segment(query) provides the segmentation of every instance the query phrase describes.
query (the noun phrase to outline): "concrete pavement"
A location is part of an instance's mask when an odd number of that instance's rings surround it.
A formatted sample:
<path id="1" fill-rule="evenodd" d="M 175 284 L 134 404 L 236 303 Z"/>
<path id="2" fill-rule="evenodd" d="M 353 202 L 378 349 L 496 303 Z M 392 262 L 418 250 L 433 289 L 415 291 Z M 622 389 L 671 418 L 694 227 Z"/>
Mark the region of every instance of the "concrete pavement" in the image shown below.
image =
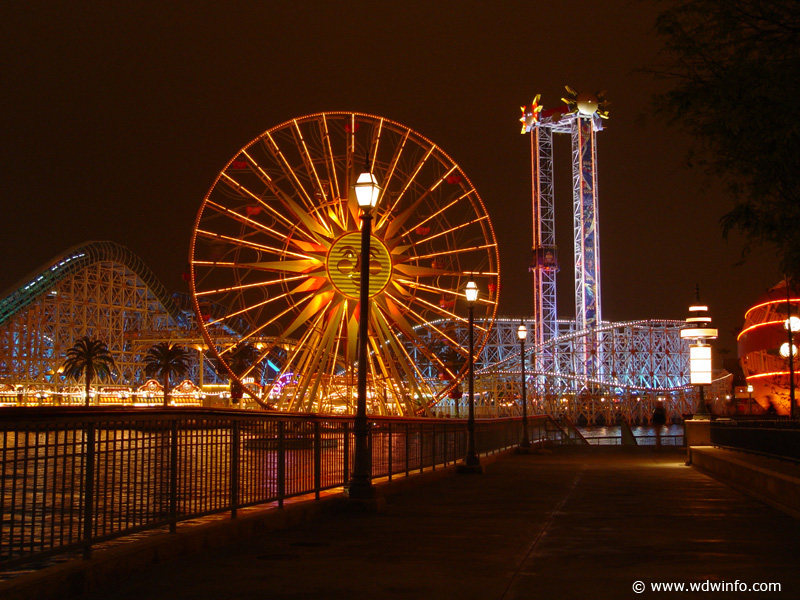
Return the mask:
<path id="1" fill-rule="evenodd" d="M 673 597 L 673 593 L 651 591 L 650 584 L 667 582 L 710 585 L 707 581 L 743 584 L 779 583 L 782 591 L 741 594 L 753 598 L 800 598 L 800 572 L 796 569 L 800 536 L 800 522 L 684 465 L 685 452 L 639 449 L 631 452 L 557 449 L 552 453 L 507 456 L 487 465 L 483 475 L 450 475 L 388 495 L 381 514 L 337 510 L 284 529 L 152 567 L 144 573 L 96 590 L 87 600 L 200 599 L 329 599 L 348 598 L 527 599 L 534 598 L 583 599 Z M 640 595 L 632 590 L 637 580 L 649 588 Z M 695 595 L 687 592 L 675 595 L 684 598 Z"/>

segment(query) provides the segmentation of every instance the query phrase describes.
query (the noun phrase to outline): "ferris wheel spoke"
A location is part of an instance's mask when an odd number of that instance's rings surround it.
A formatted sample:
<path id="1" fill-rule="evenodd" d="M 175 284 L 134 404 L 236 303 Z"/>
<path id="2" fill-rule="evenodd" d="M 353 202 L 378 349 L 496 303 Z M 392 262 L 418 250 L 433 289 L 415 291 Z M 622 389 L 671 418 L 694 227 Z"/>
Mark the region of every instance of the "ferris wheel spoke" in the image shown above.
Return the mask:
<path id="1" fill-rule="evenodd" d="M 453 350 L 464 357 L 468 356 L 468 350 L 464 347 L 455 339 L 430 321 L 423 320 L 420 315 L 413 311 L 408 311 L 413 313 L 416 318 L 420 321 L 420 325 L 431 329 L 439 335 L 441 339 L 446 341 Z M 418 347 L 428 358 L 437 363 L 449 373 L 453 375 L 452 371 L 433 353 L 424 344 L 420 343 Z M 415 333 L 410 339 L 419 339 Z"/>
<path id="2" fill-rule="evenodd" d="M 290 182 L 294 190 L 303 200 L 303 202 L 309 210 L 313 209 L 314 203 L 308 192 L 300 181 L 295 171 L 291 166 L 275 140 L 268 131 L 263 139 L 268 140 L 270 143 L 264 145 L 273 156 L 276 163 L 285 175 L 286 180 Z M 284 192 L 283 196 L 287 196 Z"/>
<path id="3" fill-rule="evenodd" d="M 331 304 L 334 297 L 334 291 L 327 291 L 322 293 L 315 293 L 311 294 L 311 299 L 305 309 L 300 312 L 291 323 L 287 325 L 284 331 L 286 335 L 290 334 L 307 321 L 314 315 L 320 313 Z"/>
<path id="4" fill-rule="evenodd" d="M 411 359 L 406 349 L 399 341 L 396 335 L 391 331 L 391 327 L 383 314 L 381 316 L 379 324 L 383 331 L 385 337 L 394 349 L 397 357 L 401 357 L 406 359 Z M 426 354 L 426 358 L 438 362 L 441 367 L 445 368 L 444 364 L 435 353 L 431 352 L 427 347 L 412 330 L 411 334 L 407 336 L 408 340 L 423 353 Z M 409 360 L 409 363 L 418 377 L 422 380 L 422 374 L 416 365 L 415 361 Z M 402 368 L 407 368 L 407 364 L 402 364 Z"/>
<path id="5" fill-rule="evenodd" d="M 262 323 L 251 331 L 241 336 L 241 341 L 246 341 L 257 336 L 263 331 L 269 327 L 278 323 L 287 315 L 290 313 L 295 312 L 297 306 L 308 300 L 314 298 L 314 294 L 309 294 L 299 300 L 293 300 L 294 305 L 290 305 L 281 312 L 275 315 L 270 319 Z M 289 337 L 286 332 L 282 332 L 281 335 L 277 336 L 274 342 L 275 346 Z"/>
<path id="6" fill-rule="evenodd" d="M 333 234 L 329 227 L 317 219 L 287 196 L 282 200 L 288 209 L 299 219 L 301 223 L 313 237 L 314 240 L 321 243 L 324 243 L 332 238 Z"/>
<path id="7" fill-rule="evenodd" d="M 356 317 L 355 310 L 346 319 L 347 334 L 346 349 L 345 347 L 346 353 L 345 355 L 347 364 L 353 364 L 357 360 L 358 344 L 358 321 Z"/>
<path id="8" fill-rule="evenodd" d="M 300 143 L 301 153 L 309 175 L 311 176 L 312 180 L 316 185 L 316 189 L 325 196 L 325 191 L 314 164 L 314 160 L 312 158 L 298 122 L 295 118 L 294 122 L 296 135 L 299 137 Z"/>
<path id="9" fill-rule="evenodd" d="M 429 388 L 424 391 L 419 382 L 424 382 L 424 376 L 417 366 L 416 363 L 403 346 L 392 333 L 389 325 L 384 319 L 378 320 L 378 326 L 383 330 L 383 334 L 394 351 L 394 357 L 398 360 L 387 360 L 390 371 L 398 374 L 402 373 L 404 380 L 409 382 L 410 390 L 400 396 L 404 403 L 408 414 L 413 414 L 415 410 L 409 394 L 411 391 L 421 398 L 428 394 L 435 397 L 435 392 Z"/>
<path id="10" fill-rule="evenodd" d="M 241 155 L 245 157 L 249 168 L 270 191 L 274 195 L 276 195 L 277 189 L 272 178 L 248 150 L 247 148 L 241 150 Z"/>
<path id="11" fill-rule="evenodd" d="M 298 394 L 301 398 L 308 397 L 307 403 L 311 404 L 316 397 L 320 384 L 328 371 L 324 363 L 332 360 L 333 355 L 331 351 L 335 341 L 335 335 L 338 329 L 338 321 L 341 316 L 341 304 L 333 316 L 324 327 L 321 334 L 317 334 L 318 338 L 315 342 L 313 356 L 309 353 L 310 358 L 307 367 L 303 370 L 311 375 L 298 390 Z M 325 320 L 322 313 L 316 323 L 321 323 Z M 307 393 L 310 387 L 310 393 Z"/>
<path id="12" fill-rule="evenodd" d="M 400 203 L 403 197 L 416 178 L 431 155 L 436 148 L 436 146 L 432 145 L 425 154 L 423 158 L 418 163 L 414 171 L 406 180 L 403 188 L 395 199 L 389 210 L 389 213 L 393 213 L 395 209 Z"/>
<path id="13" fill-rule="evenodd" d="M 323 148 L 327 173 L 332 182 L 332 186 L 337 196 L 342 196 L 339 186 L 338 177 L 336 169 L 335 160 L 331 143 L 331 135 L 328 124 L 328 119 L 326 115 L 324 115 L 321 122 L 323 142 Z"/>
<path id="14" fill-rule="evenodd" d="M 257 231 L 268 235 L 276 239 L 285 239 L 287 233 L 278 231 L 232 209 L 226 207 L 210 200 L 208 200 L 205 205 L 224 216 L 243 225 L 248 226 Z"/>
<path id="15" fill-rule="evenodd" d="M 398 239 L 403 239 L 420 227 L 422 227 L 434 221 L 442 216 L 446 211 L 474 193 L 474 189 L 471 188 L 442 207 L 428 215 L 420 221 L 415 223 L 398 236 Z M 397 227 L 391 227 L 387 234 L 391 236 L 400 228 L 401 223 L 397 223 Z"/>
<path id="16" fill-rule="evenodd" d="M 259 206 L 267 210 L 273 216 L 291 228 L 297 226 L 294 222 L 278 211 L 269 203 L 264 201 L 260 196 L 256 194 L 247 187 L 234 179 L 224 171 L 221 175 L 221 180 L 232 190 L 244 198 L 248 198 Z M 285 196 L 281 190 L 273 185 L 268 186 L 274 197 L 280 201 L 282 196 Z"/>
<path id="17" fill-rule="evenodd" d="M 393 179 L 396 172 L 399 161 L 410 135 L 411 131 L 407 129 L 399 143 L 396 145 L 394 153 L 388 169 L 385 175 L 383 186 L 379 200 L 383 198 Z"/>
<path id="18" fill-rule="evenodd" d="M 239 263 L 235 266 L 267 272 L 281 272 L 303 273 L 309 275 L 319 271 L 320 273 L 324 271 L 324 265 L 320 259 L 310 258 L 306 260 L 274 261 L 253 262 L 245 263 Z"/>
<path id="19" fill-rule="evenodd" d="M 370 368 L 372 372 L 373 381 L 381 380 L 384 382 L 389 382 L 394 372 L 394 364 L 398 358 L 398 354 L 393 354 L 392 350 L 396 351 L 398 349 L 392 347 L 393 335 L 387 328 L 383 327 L 384 323 L 377 313 L 371 320 L 374 327 L 379 330 L 379 335 L 371 336 L 370 343 L 373 350 L 372 355 L 376 359 L 370 362 Z M 389 415 L 386 405 L 386 398 L 381 394 L 376 394 L 377 399 L 384 413 Z M 384 392 L 388 397 L 387 387 L 384 387 Z M 380 344 L 378 341 L 379 338 L 383 340 Z"/>
<path id="20" fill-rule="evenodd" d="M 445 295 L 452 295 L 454 300 L 459 294 L 451 288 L 445 288 L 426 284 L 416 280 L 410 279 L 405 279 L 397 278 L 397 282 L 407 285 L 410 288 L 419 289 L 442 294 Z"/>
<path id="21" fill-rule="evenodd" d="M 336 329 L 335 342 L 335 346 L 330 355 L 332 357 L 337 357 L 341 356 L 339 352 L 345 329 L 346 331 L 347 312 L 347 302 L 340 303 L 340 309 L 338 319 L 337 318 L 338 324 L 335 324 Z M 332 381 L 336 377 L 337 361 L 331 359 L 330 364 L 331 369 L 329 375 Z"/>
<path id="22" fill-rule="evenodd" d="M 264 184 L 272 195 L 279 203 L 293 211 L 298 210 L 305 212 L 301 209 L 291 207 L 297 203 L 292 202 L 289 196 L 281 189 L 255 160 L 255 159 L 243 149 L 242 153 L 251 162 L 263 184 Z M 296 227 L 297 223 L 289 219 L 270 204 L 228 175 L 223 173 L 227 184 L 236 191 L 246 194 L 260 206 L 266 209 L 272 216 L 277 218 L 286 225 L 293 231 L 297 230 Z M 302 230 L 298 231 L 312 241 L 315 239 L 312 235 Z"/>
<path id="23" fill-rule="evenodd" d="M 356 115 L 352 113 L 349 117 L 349 123 L 345 128 L 346 134 L 347 146 L 345 156 L 346 160 L 345 181 L 345 190 L 349 190 L 351 186 L 354 182 L 351 179 L 351 175 L 355 174 L 357 169 L 355 165 L 358 159 L 356 149 L 356 132 L 360 129 L 360 124 L 356 119 Z"/>
<path id="24" fill-rule="evenodd" d="M 398 272 L 411 277 L 425 277 L 458 276 L 462 274 L 460 272 L 429 267 L 422 267 L 405 263 L 396 263 L 393 268 Z M 405 260 L 413 259 L 417 257 L 410 257 Z"/>
<path id="25" fill-rule="evenodd" d="M 293 296 L 300 291 L 304 292 L 308 291 L 313 292 L 317 290 L 313 289 L 309 290 L 304 281 L 304 284 L 293 290 L 277 296 L 272 297 L 260 302 L 253 304 L 251 304 L 237 311 L 229 313 L 222 318 L 209 322 L 209 325 L 213 325 L 242 315 L 254 310 L 262 308 L 269 304 L 281 301 L 288 297 Z M 293 303 L 295 301 L 293 297 Z"/>
<path id="26" fill-rule="evenodd" d="M 386 293 L 383 299 L 379 300 L 377 304 L 392 317 L 393 321 L 403 334 L 409 337 L 415 337 L 414 329 L 405 317 L 405 312 L 406 308 L 395 298 L 390 293 Z"/>
<path id="27" fill-rule="evenodd" d="M 440 231 L 435 234 L 417 241 L 416 243 L 420 245 L 433 241 L 435 239 L 452 234 L 459 230 L 464 229 L 481 221 L 489 219 L 487 215 L 484 215 L 476 219 L 457 225 L 445 230 Z"/>
<path id="28" fill-rule="evenodd" d="M 252 283 L 200 291 L 196 292 L 196 297 L 201 297 L 224 294 L 232 292 L 243 291 L 254 288 L 265 287 L 281 284 L 285 282 L 290 282 L 300 280 L 306 281 L 306 276 L 302 275 L 291 277 L 280 279 L 269 280 Z"/>
<path id="29" fill-rule="evenodd" d="M 372 145 L 372 156 L 370 160 L 370 173 L 375 171 L 377 157 L 383 131 L 384 123 L 384 119 L 380 118 L 377 126 L 377 130 L 374 136 L 374 141 Z"/>
<path id="30" fill-rule="evenodd" d="M 319 338 L 319 324 L 325 315 L 318 313 L 313 320 L 310 320 L 309 325 L 299 338 L 292 351 L 287 358 L 286 365 L 295 365 L 296 377 L 294 392 L 295 399 L 298 395 L 297 392 L 298 386 L 303 386 L 304 378 L 310 375 L 308 371 L 304 369 L 310 355 L 314 350 L 316 346 L 316 342 Z"/>
<path id="31" fill-rule="evenodd" d="M 419 208 L 447 178 L 457 168 L 455 165 L 443 175 L 430 187 L 423 193 L 419 195 L 409 207 L 392 219 L 386 233 L 387 237 L 391 237 L 413 216 L 418 212 Z M 399 197 L 387 214 L 378 224 L 377 229 L 380 230 L 388 221 L 388 215 L 393 213 L 395 207 L 399 204 L 400 198 Z M 400 196 L 403 195 L 413 180 L 416 175 L 416 172 L 409 181 Z"/>
<path id="32" fill-rule="evenodd" d="M 299 340 L 288 355 L 281 372 L 281 377 L 287 374 L 292 376 L 291 386 L 287 385 L 281 390 L 281 402 L 289 402 L 289 410 L 294 410 L 301 400 L 297 392 L 298 386 L 302 385 L 305 377 L 308 375 L 303 369 L 307 357 L 313 348 L 314 336 L 316 332 L 313 328 L 309 328 Z M 295 367 L 293 371 L 289 370 Z"/>
<path id="33" fill-rule="evenodd" d="M 280 256 L 297 258 L 303 260 L 317 260 L 304 254 L 299 253 L 279 248 L 273 247 L 242 239 L 198 229 L 197 232 L 200 237 L 211 240 L 225 242 L 234 247 L 245 248 Z"/>
<path id="34" fill-rule="evenodd" d="M 431 319 L 425 317 L 416 311 L 409 305 L 404 308 L 406 314 L 412 316 L 419 326 L 429 327 L 437 333 L 440 337 L 448 342 L 458 352 L 466 356 L 468 352 L 458 342 L 443 330 L 436 326 Z M 404 328 L 404 333 L 411 339 L 417 339 L 418 336 L 415 330 L 403 316 L 402 321 Z M 398 310 L 397 306 L 390 306 L 395 302 L 386 302 L 390 307 L 389 309 L 393 317 L 400 322 L 398 317 L 393 313 Z M 387 294 L 390 299 L 394 300 L 391 296 Z"/>
<path id="35" fill-rule="evenodd" d="M 441 256 L 450 256 L 459 255 L 471 252 L 475 252 L 481 250 L 492 249 L 496 249 L 496 242 L 482 245 L 464 248 L 460 248 L 432 253 L 426 255 L 422 255 L 410 257 L 410 260 L 415 260 L 415 261 L 433 258 Z"/>

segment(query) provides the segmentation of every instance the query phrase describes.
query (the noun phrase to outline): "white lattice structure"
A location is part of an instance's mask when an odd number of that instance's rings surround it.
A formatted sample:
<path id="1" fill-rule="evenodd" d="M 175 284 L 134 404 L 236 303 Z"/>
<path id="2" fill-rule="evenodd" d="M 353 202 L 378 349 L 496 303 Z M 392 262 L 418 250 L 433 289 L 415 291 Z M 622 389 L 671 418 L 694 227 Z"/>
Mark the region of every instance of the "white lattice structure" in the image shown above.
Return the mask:
<path id="1" fill-rule="evenodd" d="M 129 386 L 143 383 L 142 355 L 146 349 L 136 348 L 129 341 L 130 332 L 141 330 L 166 332 L 185 329 L 188 323 L 185 316 L 147 266 L 125 247 L 111 242 L 91 242 L 72 248 L 24 279 L 0 300 L 0 382 L 12 386 L 27 395 L 42 391 L 50 393 L 63 392 L 76 382 L 65 381 L 58 371 L 66 352 L 80 336 L 88 336 L 106 341 L 118 368 L 113 372 L 110 380 L 98 381 L 97 386 Z"/>
<path id="2" fill-rule="evenodd" d="M 530 369 L 524 374 L 530 390 L 528 396 L 536 398 L 538 409 L 551 415 L 566 414 L 573 418 L 591 421 L 601 418 L 649 419 L 653 406 L 649 403 L 658 399 L 668 402 L 673 417 L 692 412 L 692 405 L 686 397 L 694 392 L 689 386 L 688 347 L 680 338 L 681 321 L 647 320 L 619 323 L 602 322 L 597 166 L 597 135 L 608 115 L 603 94 L 579 94 L 567 86 L 568 97 L 562 99 L 564 104 L 549 110 L 542 109 L 537 95 L 529 107 L 522 107 L 522 134 L 530 134 L 531 150 L 533 256 L 530 267 L 534 288 L 534 315 L 527 328 L 532 332 Z M 573 321 L 558 320 L 556 307 L 556 275 L 558 271 L 558 254 L 555 242 L 555 220 L 553 174 L 553 134 L 570 135 L 572 146 L 574 283 L 576 315 Z M 486 395 L 518 393 L 521 378 L 518 349 L 517 359 L 491 355 L 479 373 L 485 382 Z M 498 348 L 506 347 L 505 337 L 516 333 L 498 322 Z"/>
<path id="3" fill-rule="evenodd" d="M 666 402 L 669 416 L 676 419 L 693 412 L 695 389 L 689 385 L 689 353 L 687 343 L 679 337 L 684 321 L 662 320 L 641 320 L 619 323 L 604 323 L 593 329 L 594 336 L 586 336 L 586 330 L 576 332 L 573 321 L 557 321 L 558 335 L 546 344 L 526 344 L 526 393 L 532 412 L 567 417 L 580 422 L 614 422 L 619 419 L 635 422 L 650 421 L 656 401 Z M 475 397 L 478 414 L 505 414 L 518 412 L 522 378 L 519 342 L 515 331 L 521 321 L 531 330 L 534 320 L 498 318 L 495 322 L 488 342 L 476 359 Z M 722 372 L 708 393 L 709 397 L 722 403 L 730 385 L 730 376 Z M 439 323 L 459 339 L 467 337 L 466 326 L 456 323 Z M 452 399 L 437 407 L 441 411 L 455 414 L 456 399 Z M 426 372 L 432 379 L 437 377 L 436 369 L 429 368 Z M 463 406 L 466 398 L 458 401 Z"/>

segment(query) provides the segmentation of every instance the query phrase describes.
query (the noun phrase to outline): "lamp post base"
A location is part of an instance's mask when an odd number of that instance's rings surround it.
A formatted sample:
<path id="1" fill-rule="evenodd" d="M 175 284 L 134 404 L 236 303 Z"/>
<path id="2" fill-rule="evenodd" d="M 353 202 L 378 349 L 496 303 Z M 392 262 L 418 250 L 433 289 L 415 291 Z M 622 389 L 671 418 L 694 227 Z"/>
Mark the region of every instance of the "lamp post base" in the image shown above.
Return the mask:
<path id="1" fill-rule="evenodd" d="M 362 481 L 355 479 L 351 479 L 349 483 L 344 486 L 344 494 L 349 498 L 359 500 L 369 500 L 373 499 L 377 496 L 375 487 L 371 483 L 371 481 Z"/>
<path id="2" fill-rule="evenodd" d="M 524 439 L 515 450 L 515 454 L 531 454 L 531 447 L 532 447 L 530 442 Z"/>
<path id="3" fill-rule="evenodd" d="M 465 457 L 464 462 L 458 465 L 456 471 L 459 474 L 479 474 L 483 473 L 483 468 L 477 455 L 469 455 Z"/>
<path id="4" fill-rule="evenodd" d="M 356 488 L 356 493 L 354 496 L 352 487 L 346 485 L 344 491 L 345 498 L 342 507 L 344 511 L 356 513 L 380 513 L 385 510 L 386 500 L 384 496 L 376 493 L 374 487 L 371 487 L 372 492 L 362 492 L 363 488 Z"/>
<path id="5" fill-rule="evenodd" d="M 476 465 L 458 464 L 456 472 L 459 474 L 483 474 L 483 468 L 481 464 Z"/>

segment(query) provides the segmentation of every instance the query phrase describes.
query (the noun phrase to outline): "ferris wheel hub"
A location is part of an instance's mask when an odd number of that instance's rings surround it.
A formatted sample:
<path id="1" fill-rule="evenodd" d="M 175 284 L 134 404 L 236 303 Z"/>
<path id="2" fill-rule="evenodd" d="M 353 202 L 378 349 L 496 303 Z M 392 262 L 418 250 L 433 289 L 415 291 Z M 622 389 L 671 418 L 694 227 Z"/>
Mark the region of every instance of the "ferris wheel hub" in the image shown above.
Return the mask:
<path id="1" fill-rule="evenodd" d="M 328 275 L 334 287 L 341 293 L 349 298 L 358 300 L 360 295 L 360 267 L 362 258 L 360 254 L 360 245 L 361 233 L 357 230 L 343 235 L 333 242 L 327 256 L 326 265 Z M 368 257 L 370 274 L 369 283 L 369 297 L 371 298 L 382 292 L 390 282 L 392 275 L 392 260 L 388 250 L 381 240 L 374 236 L 370 236 L 370 256 Z"/>

